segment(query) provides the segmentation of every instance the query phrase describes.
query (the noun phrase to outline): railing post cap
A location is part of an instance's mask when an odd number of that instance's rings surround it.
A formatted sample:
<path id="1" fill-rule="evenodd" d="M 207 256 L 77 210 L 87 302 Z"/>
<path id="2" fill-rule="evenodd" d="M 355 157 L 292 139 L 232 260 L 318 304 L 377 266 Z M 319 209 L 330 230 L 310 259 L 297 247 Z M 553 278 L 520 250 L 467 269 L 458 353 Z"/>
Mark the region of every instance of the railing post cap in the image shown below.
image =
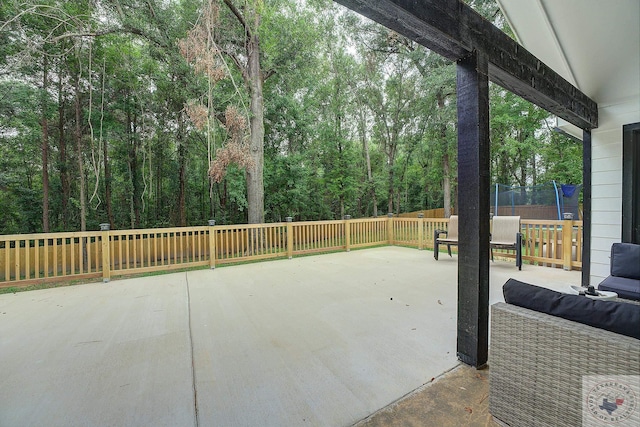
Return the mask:
<path id="1" fill-rule="evenodd" d="M 210 220 L 208 220 L 208 225 L 211 226 L 215 226 L 215 223 L 216 221 L 212 219 Z"/>
<path id="2" fill-rule="evenodd" d="M 424 213 L 418 213 L 418 218 L 424 218 Z"/>
<path id="3" fill-rule="evenodd" d="M 351 219 L 351 215 L 344 215 L 344 219 L 346 220 L 350 220 Z"/>
<path id="4" fill-rule="evenodd" d="M 567 212 L 562 214 L 564 215 L 563 216 L 564 220 L 573 220 L 573 213 Z"/>
<path id="5" fill-rule="evenodd" d="M 285 219 L 287 223 L 288 222 L 289 223 L 293 221 L 293 218 L 291 216 L 287 216 Z"/>
<path id="6" fill-rule="evenodd" d="M 102 223 L 98 226 L 100 226 L 100 231 L 109 231 L 110 229 L 110 224 L 108 223 Z"/>
<path id="7" fill-rule="evenodd" d="M 386 215 L 390 218 L 391 218 L 395 215 L 391 212 L 390 212 Z"/>

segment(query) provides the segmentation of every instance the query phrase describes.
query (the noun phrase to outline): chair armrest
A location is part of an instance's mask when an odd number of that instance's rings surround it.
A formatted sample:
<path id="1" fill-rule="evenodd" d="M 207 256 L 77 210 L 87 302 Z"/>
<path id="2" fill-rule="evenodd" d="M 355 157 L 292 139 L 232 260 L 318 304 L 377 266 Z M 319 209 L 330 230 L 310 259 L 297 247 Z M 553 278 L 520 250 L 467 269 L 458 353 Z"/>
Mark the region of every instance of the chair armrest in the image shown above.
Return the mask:
<path id="1" fill-rule="evenodd" d="M 435 235 L 438 236 L 441 234 L 447 235 L 449 231 L 445 230 L 436 229 L 434 232 Z"/>

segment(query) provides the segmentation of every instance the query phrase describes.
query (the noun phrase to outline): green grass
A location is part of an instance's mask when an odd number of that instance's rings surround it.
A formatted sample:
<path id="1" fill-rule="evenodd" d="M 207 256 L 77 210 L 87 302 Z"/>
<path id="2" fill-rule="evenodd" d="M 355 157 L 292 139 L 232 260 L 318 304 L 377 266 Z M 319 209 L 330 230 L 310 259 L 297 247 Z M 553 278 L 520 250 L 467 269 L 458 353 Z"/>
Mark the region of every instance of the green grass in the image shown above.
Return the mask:
<path id="1" fill-rule="evenodd" d="M 0 294 L 5 294 L 29 291 L 64 287 L 94 283 L 98 283 L 102 282 L 102 278 L 94 278 L 92 279 L 78 279 L 66 281 L 54 282 L 47 282 L 24 286 L 12 286 L 5 288 L 0 288 Z M 111 278 L 111 281 L 116 281 L 139 277 L 149 277 L 182 272 L 205 269 L 206 267 L 197 266 L 195 267 L 188 267 L 164 271 L 158 271 L 134 274 L 122 275 Z"/>
<path id="2" fill-rule="evenodd" d="M 0 288 L 0 294 L 5 294 L 29 291 L 47 289 L 72 286 L 90 283 L 97 283 L 103 279 L 83 279 L 81 280 L 73 280 L 69 281 L 55 282 L 47 283 L 47 282 L 24 286 L 12 286 L 5 288 Z"/>

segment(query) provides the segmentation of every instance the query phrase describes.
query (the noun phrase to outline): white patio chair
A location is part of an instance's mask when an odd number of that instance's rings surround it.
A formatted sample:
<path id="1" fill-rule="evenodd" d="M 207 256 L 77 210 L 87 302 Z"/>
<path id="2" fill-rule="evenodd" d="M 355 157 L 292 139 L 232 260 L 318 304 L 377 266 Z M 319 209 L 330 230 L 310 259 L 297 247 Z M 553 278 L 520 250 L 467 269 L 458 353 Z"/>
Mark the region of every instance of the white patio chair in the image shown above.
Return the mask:
<path id="1" fill-rule="evenodd" d="M 494 261 L 493 249 L 507 249 L 516 251 L 516 265 L 520 271 L 522 268 L 522 240 L 520 220 L 520 216 L 494 216 L 493 219 L 492 230 L 490 242 L 491 254 L 491 260 Z"/>
<path id="2" fill-rule="evenodd" d="M 458 215 L 451 215 L 449 219 L 448 230 L 435 230 L 434 235 L 434 256 L 435 260 L 438 260 L 439 252 L 439 245 L 442 244 L 447 245 L 447 248 L 449 256 L 452 256 L 451 250 L 451 246 L 458 246 Z M 444 233 L 447 236 L 443 238 L 439 236 Z"/>

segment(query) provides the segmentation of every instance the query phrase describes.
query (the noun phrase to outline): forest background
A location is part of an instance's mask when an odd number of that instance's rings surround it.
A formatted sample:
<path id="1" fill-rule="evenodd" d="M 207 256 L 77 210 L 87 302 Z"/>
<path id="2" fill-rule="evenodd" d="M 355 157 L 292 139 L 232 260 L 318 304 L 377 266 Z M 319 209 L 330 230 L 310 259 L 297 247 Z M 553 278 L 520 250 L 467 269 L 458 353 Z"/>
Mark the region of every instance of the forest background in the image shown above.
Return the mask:
<path id="1" fill-rule="evenodd" d="M 201 225 L 214 218 L 218 224 L 278 222 L 291 215 L 296 221 L 365 217 L 444 207 L 448 216 L 456 200 L 457 152 L 455 65 L 422 47 L 328 0 L 4 0 L 0 6 L 0 234 L 99 229 L 99 223 L 109 223 L 113 229 Z M 534 185 L 554 180 L 563 183 L 582 183 L 582 143 L 553 131 L 553 116 L 493 84 L 490 88 L 491 182 L 510 185 Z M 504 31 L 512 35 L 494 0 L 467 0 L 470 5 Z"/>

